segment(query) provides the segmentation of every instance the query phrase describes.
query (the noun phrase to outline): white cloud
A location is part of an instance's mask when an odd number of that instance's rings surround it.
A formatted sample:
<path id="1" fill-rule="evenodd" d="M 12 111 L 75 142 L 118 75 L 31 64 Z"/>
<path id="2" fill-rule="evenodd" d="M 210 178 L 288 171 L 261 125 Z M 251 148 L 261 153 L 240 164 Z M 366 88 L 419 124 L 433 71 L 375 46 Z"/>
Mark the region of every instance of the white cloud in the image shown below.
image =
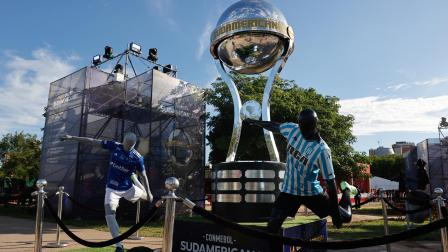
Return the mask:
<path id="1" fill-rule="evenodd" d="M 343 114 L 352 114 L 355 118 L 355 122 L 353 130 L 355 135 L 368 135 L 381 132 L 413 132 L 432 133 L 437 130 L 437 126 L 440 120 L 440 117 L 448 115 L 448 95 L 423 98 L 400 98 L 382 99 L 381 97 L 373 96 L 353 99 L 341 100 L 340 102 L 341 108 L 340 112 Z"/>
<path id="2" fill-rule="evenodd" d="M 164 18 L 162 19 L 174 29 L 178 31 L 179 27 L 177 23 L 173 18 L 172 16 L 174 3 L 170 0 L 148 0 L 147 3 L 148 3 L 151 10 L 153 12 L 157 13 L 159 17 Z"/>
<path id="3" fill-rule="evenodd" d="M 429 80 L 420 81 L 416 81 L 408 83 L 401 83 L 387 86 L 386 89 L 388 90 L 392 90 L 397 91 L 403 89 L 407 89 L 411 87 L 433 87 L 439 85 L 448 84 L 448 76 L 443 76 L 445 77 L 435 77 Z"/>
<path id="4" fill-rule="evenodd" d="M 68 56 L 64 59 L 54 54 L 48 49 L 39 49 L 32 52 L 32 57 L 28 59 L 11 53 L 6 54 L 6 62 L 4 71 L 5 75 L 0 81 L 0 134 L 4 134 L 8 132 L 24 130 L 32 130 L 32 133 L 39 133 L 44 124 L 44 119 L 42 115 L 44 107 L 47 103 L 49 87 L 50 82 L 54 81 L 68 74 L 74 70 L 74 66 L 70 63 L 78 56 Z"/>
<path id="5" fill-rule="evenodd" d="M 411 84 L 403 83 L 399 83 L 401 84 L 397 84 L 391 85 L 386 87 L 386 89 L 391 89 L 395 91 L 402 89 L 407 89 L 410 85 Z"/>
<path id="6" fill-rule="evenodd" d="M 198 39 L 198 47 L 196 55 L 196 59 L 199 60 L 201 59 L 204 54 L 204 53 L 208 48 L 210 39 L 210 35 L 213 30 L 213 26 L 211 22 L 209 21 L 207 21 L 201 34 Z"/>

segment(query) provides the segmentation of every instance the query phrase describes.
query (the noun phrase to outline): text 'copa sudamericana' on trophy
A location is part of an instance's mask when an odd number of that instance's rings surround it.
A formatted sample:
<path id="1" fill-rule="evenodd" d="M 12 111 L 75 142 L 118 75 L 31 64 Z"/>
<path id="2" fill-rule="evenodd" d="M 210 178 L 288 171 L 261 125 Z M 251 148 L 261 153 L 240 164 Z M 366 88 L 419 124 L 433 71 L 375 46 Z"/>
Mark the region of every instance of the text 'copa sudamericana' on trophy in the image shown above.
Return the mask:
<path id="1" fill-rule="evenodd" d="M 292 53 L 294 45 L 294 33 L 292 27 L 288 25 L 284 16 L 278 9 L 268 2 L 260 0 L 242 0 L 229 7 L 221 16 L 214 31 L 211 33 L 211 41 L 210 52 L 215 59 L 219 59 L 230 69 L 236 72 L 246 74 L 256 74 L 264 72 L 271 68 L 279 57 L 284 56 L 288 56 Z"/>

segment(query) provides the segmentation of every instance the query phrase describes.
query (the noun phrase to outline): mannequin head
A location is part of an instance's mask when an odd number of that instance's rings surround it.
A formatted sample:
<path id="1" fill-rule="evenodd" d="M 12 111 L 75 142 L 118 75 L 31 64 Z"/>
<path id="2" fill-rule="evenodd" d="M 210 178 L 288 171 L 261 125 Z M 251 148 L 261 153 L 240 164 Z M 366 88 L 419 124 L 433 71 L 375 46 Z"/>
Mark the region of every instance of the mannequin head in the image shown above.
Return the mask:
<path id="1" fill-rule="evenodd" d="M 300 112 L 300 113 L 298 117 L 298 121 L 300 129 L 305 139 L 309 140 L 313 140 L 318 138 L 317 136 L 318 132 L 317 127 L 318 118 L 316 113 L 314 110 L 310 109 L 305 109 Z"/>
<path id="2" fill-rule="evenodd" d="M 137 141 L 137 137 L 134 133 L 130 132 L 127 132 L 124 137 L 123 142 L 123 149 L 128 152 L 132 150 L 134 147 Z"/>

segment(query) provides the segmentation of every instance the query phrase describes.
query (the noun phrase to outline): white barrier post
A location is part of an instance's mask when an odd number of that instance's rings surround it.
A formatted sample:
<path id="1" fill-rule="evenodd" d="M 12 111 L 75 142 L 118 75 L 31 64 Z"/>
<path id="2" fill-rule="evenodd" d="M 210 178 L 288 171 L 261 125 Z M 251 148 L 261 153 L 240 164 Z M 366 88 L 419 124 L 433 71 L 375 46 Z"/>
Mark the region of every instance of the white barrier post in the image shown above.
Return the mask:
<path id="1" fill-rule="evenodd" d="M 139 200 L 137 201 L 136 218 L 136 224 L 139 223 L 140 219 L 141 204 L 141 200 Z M 130 237 L 129 238 L 129 239 L 134 240 L 142 240 L 144 237 L 139 236 L 139 230 L 137 230 L 135 234 L 136 235 L 134 235 Z"/>
<path id="2" fill-rule="evenodd" d="M 58 191 L 57 193 L 56 191 L 56 195 L 58 195 L 58 216 L 62 221 L 63 202 L 63 198 L 65 194 L 64 191 L 64 186 L 59 186 Z M 57 225 L 56 236 L 56 242 L 47 244 L 46 247 L 53 248 L 60 248 L 65 247 L 69 244 L 68 243 L 62 242 L 60 240 L 60 229 L 59 225 Z"/>
<path id="3" fill-rule="evenodd" d="M 443 193 L 443 189 L 441 188 L 435 188 L 434 191 L 434 195 L 436 196 L 435 201 L 436 204 L 437 202 L 437 206 L 438 218 L 439 220 L 444 218 L 442 210 L 442 208 L 445 208 L 445 203 L 443 197 L 442 198 Z M 442 251 L 444 252 L 448 252 L 448 245 L 447 236 L 447 232 L 446 228 L 442 228 L 440 229 L 441 241 Z"/>
<path id="4" fill-rule="evenodd" d="M 42 250 L 42 239 L 43 223 L 44 213 L 43 209 L 44 205 L 44 200 L 46 192 L 45 193 L 44 189 L 48 182 L 44 179 L 40 179 L 36 181 L 36 185 L 38 189 L 38 191 L 34 192 L 33 195 L 37 195 L 36 219 L 35 228 L 35 241 L 34 252 L 41 252 Z"/>
<path id="5" fill-rule="evenodd" d="M 175 195 L 175 191 L 179 186 L 179 182 L 175 177 L 170 177 L 165 180 L 165 187 L 168 191 L 168 194 L 162 197 L 166 202 L 165 208 L 166 207 L 164 223 L 163 236 L 162 252 L 172 252 L 172 242 L 174 226 L 175 214 L 176 202 L 177 196 Z"/>
<path id="6" fill-rule="evenodd" d="M 385 195 L 384 194 L 384 190 L 382 189 L 380 189 L 380 196 L 382 205 L 382 209 L 384 224 L 384 233 L 385 235 L 389 235 L 388 217 L 387 212 L 387 206 L 384 199 Z M 390 244 L 386 244 L 386 246 L 387 252 L 389 252 L 391 251 L 391 247 Z"/>

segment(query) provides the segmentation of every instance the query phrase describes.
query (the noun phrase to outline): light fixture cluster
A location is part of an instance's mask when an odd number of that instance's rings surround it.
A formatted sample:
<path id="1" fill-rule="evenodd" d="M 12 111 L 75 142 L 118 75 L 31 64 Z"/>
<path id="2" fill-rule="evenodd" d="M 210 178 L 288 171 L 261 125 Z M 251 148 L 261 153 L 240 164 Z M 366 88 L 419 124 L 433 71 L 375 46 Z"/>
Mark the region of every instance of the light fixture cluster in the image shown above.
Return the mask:
<path id="1" fill-rule="evenodd" d="M 102 56 L 99 54 L 94 56 L 92 60 L 92 65 L 97 66 L 104 62 L 112 59 L 116 57 L 117 56 L 113 54 L 113 48 L 109 46 L 105 46 L 104 50 L 104 54 Z M 134 42 L 131 42 L 128 49 L 127 50 L 138 56 L 140 56 L 142 52 L 142 47 L 138 44 Z M 158 59 L 157 48 L 150 48 L 148 52 L 148 54 L 147 59 L 153 63 L 157 62 Z"/>
<path id="2" fill-rule="evenodd" d="M 441 121 L 439 125 L 441 128 L 448 128 L 448 122 L 446 117 L 441 117 Z"/>
<path id="3" fill-rule="evenodd" d="M 134 42 L 131 42 L 125 52 L 115 55 L 112 46 L 105 46 L 103 55 L 99 54 L 95 55 L 92 60 L 92 65 L 96 67 L 107 61 L 111 60 L 115 58 L 120 58 L 125 54 L 131 54 L 139 58 L 149 61 L 155 65 L 152 69 L 160 71 L 166 74 L 176 76 L 177 69 L 171 64 L 163 65 L 157 63 L 158 59 L 158 48 L 151 48 L 148 50 L 148 54 L 146 58 L 141 56 L 142 52 L 142 46 Z M 123 74 L 123 66 L 117 62 L 117 64 L 114 68 L 113 73 L 118 74 Z"/>

